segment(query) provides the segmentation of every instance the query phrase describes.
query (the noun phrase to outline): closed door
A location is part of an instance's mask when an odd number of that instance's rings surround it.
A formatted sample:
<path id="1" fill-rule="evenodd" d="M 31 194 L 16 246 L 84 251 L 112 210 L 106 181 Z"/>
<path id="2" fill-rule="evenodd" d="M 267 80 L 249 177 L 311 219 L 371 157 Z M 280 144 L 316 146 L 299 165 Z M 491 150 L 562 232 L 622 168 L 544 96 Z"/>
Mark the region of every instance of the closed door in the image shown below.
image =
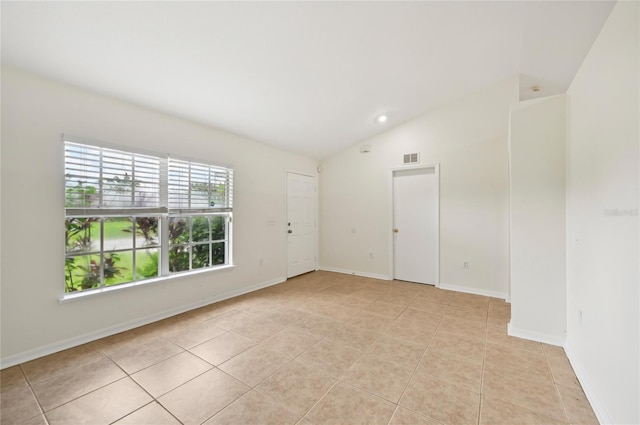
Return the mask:
<path id="1" fill-rule="evenodd" d="M 393 172 L 394 266 L 394 278 L 400 280 L 428 284 L 438 284 L 438 190 L 437 167 L 424 168 L 398 171 Z"/>
<path id="2" fill-rule="evenodd" d="M 316 192 L 315 177 L 296 173 L 287 172 L 287 224 L 286 228 L 288 244 L 288 266 L 287 277 L 291 277 L 316 270 Z"/>

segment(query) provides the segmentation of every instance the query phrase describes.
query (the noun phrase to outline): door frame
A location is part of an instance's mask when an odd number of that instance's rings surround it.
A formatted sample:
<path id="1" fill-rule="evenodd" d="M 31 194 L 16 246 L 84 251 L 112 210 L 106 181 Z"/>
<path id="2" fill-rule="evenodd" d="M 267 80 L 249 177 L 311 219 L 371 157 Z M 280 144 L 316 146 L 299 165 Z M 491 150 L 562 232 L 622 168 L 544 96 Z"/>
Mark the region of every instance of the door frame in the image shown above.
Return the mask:
<path id="1" fill-rule="evenodd" d="M 436 223 L 435 278 L 435 287 L 440 288 L 440 163 L 434 163 L 432 164 L 425 164 L 393 168 L 389 169 L 389 225 L 388 230 L 389 240 L 388 247 L 389 245 L 388 255 L 389 261 L 390 279 L 395 280 L 395 245 L 393 228 L 395 219 L 394 214 L 394 179 L 396 172 L 403 171 L 425 169 L 434 169 L 436 193 Z"/>
<path id="2" fill-rule="evenodd" d="M 285 169 L 284 178 L 284 185 L 285 189 L 284 196 L 285 204 L 283 228 L 284 242 L 286 251 L 285 260 L 285 280 L 289 280 L 289 253 L 288 232 L 287 234 L 288 227 L 286 224 L 288 220 L 288 174 L 292 173 L 309 177 L 314 178 L 315 196 L 315 218 L 314 216 L 315 224 L 314 230 L 315 244 L 315 260 L 314 269 L 315 271 L 319 270 L 318 264 L 319 262 L 319 240 L 318 236 L 319 212 L 318 204 L 319 196 L 318 179 L 316 174 L 289 169 Z"/>

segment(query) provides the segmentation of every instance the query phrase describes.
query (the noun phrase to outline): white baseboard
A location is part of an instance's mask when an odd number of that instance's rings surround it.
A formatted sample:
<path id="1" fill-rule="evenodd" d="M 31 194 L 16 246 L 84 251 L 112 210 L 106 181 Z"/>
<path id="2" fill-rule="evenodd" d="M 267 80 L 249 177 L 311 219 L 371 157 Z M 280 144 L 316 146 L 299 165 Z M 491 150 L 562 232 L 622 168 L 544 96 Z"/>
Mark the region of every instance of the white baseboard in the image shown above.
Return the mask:
<path id="1" fill-rule="evenodd" d="M 542 333 L 537 332 L 518 328 L 509 323 L 507 329 L 508 335 L 544 343 L 551 345 L 563 347 L 566 341 L 566 336 L 559 336 Z"/>
<path id="2" fill-rule="evenodd" d="M 198 308 L 274 285 L 285 281 L 286 277 L 279 277 L 258 284 L 206 298 L 197 302 L 175 308 L 124 323 L 74 337 L 40 347 L 29 350 L 0 359 L 0 370 L 9 367 L 80 345 L 161 320 Z"/>
<path id="3" fill-rule="evenodd" d="M 449 290 L 477 295 L 487 296 L 492 298 L 505 299 L 507 298 L 507 294 L 493 291 L 489 291 L 480 289 L 442 283 L 440 283 L 437 287 L 441 289 Z"/>
<path id="4" fill-rule="evenodd" d="M 393 280 L 387 275 L 373 274 L 369 273 L 350 270 L 336 268 L 320 266 L 318 270 L 346 274 L 359 276 L 377 279 L 384 280 Z"/>
<path id="5" fill-rule="evenodd" d="M 592 384 L 588 374 L 582 365 L 579 358 L 568 343 L 564 347 L 565 351 L 578 380 L 579 381 L 588 400 L 600 424 L 614 424 L 614 422 L 600 398 L 597 391 L 596 386 Z"/>

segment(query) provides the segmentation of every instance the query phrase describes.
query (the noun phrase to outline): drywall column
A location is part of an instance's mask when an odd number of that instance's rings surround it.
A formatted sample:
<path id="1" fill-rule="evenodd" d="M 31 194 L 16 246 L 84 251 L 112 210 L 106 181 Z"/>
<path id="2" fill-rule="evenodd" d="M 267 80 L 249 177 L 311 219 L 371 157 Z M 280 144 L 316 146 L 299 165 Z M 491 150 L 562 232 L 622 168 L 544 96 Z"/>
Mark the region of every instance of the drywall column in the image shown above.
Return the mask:
<path id="1" fill-rule="evenodd" d="M 602 424 L 640 424 L 640 316 L 638 256 L 639 252 L 639 209 L 640 67 L 640 3 L 618 1 L 568 90 L 567 233 L 567 343 L 565 348 L 585 392 Z"/>
<path id="2" fill-rule="evenodd" d="M 511 109 L 510 152 L 510 201 L 511 291 L 512 315 L 508 334 L 556 345 L 563 345 L 566 337 L 565 202 L 565 95 L 522 102 Z"/>

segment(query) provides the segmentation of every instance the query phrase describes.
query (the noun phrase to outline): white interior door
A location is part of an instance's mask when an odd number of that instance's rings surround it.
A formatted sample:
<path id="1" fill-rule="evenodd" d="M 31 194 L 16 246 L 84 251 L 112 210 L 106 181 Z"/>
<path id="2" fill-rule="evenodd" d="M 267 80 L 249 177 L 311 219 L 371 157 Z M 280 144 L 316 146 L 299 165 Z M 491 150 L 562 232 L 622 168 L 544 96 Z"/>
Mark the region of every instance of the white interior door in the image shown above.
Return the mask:
<path id="1" fill-rule="evenodd" d="M 394 263 L 394 279 L 427 284 L 438 284 L 438 190 L 437 167 L 393 171 Z"/>
<path id="2" fill-rule="evenodd" d="M 287 172 L 287 224 L 286 228 L 288 243 L 288 266 L 287 277 L 293 277 L 316 269 L 316 190 L 315 177 L 296 173 Z"/>

